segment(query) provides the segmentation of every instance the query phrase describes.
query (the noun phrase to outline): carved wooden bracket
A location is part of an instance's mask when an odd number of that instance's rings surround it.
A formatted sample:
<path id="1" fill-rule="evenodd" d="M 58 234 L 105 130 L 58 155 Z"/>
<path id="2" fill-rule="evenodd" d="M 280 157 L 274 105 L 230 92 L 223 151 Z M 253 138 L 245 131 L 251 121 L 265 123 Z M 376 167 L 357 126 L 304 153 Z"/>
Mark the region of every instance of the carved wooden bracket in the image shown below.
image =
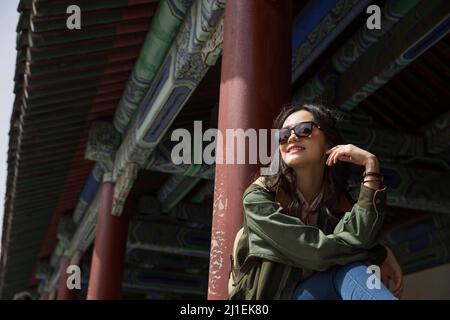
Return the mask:
<path id="1" fill-rule="evenodd" d="M 70 216 L 65 216 L 60 219 L 58 227 L 57 237 L 62 243 L 65 249 L 69 249 L 71 241 L 74 234 L 76 230 L 76 225 L 73 221 L 72 217 Z"/>
<path id="2" fill-rule="evenodd" d="M 105 171 L 111 171 L 113 166 L 115 153 L 121 142 L 121 136 L 115 129 L 112 123 L 101 121 L 97 121 L 92 124 L 89 135 L 85 155 L 85 159 L 96 161 L 103 167 Z"/>
<path id="3" fill-rule="evenodd" d="M 114 188 L 114 193 L 113 202 L 112 215 L 116 216 L 120 216 L 122 213 L 123 207 L 125 203 L 127 197 L 133 185 L 136 178 L 137 178 L 138 166 L 136 163 L 128 163 L 125 169 L 121 176 L 118 177 Z"/>

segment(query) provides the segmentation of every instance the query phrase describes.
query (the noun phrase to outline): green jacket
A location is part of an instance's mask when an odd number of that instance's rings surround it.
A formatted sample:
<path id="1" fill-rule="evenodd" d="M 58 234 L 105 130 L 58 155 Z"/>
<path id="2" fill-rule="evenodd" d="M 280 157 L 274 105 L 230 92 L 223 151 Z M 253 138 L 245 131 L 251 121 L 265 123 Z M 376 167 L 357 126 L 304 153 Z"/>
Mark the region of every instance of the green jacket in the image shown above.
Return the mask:
<path id="1" fill-rule="evenodd" d="M 374 190 L 361 184 L 359 199 L 347 213 L 341 219 L 337 219 L 326 210 L 321 210 L 318 217 L 318 228 L 305 225 L 299 218 L 287 214 L 279 200 L 278 193 L 269 190 L 257 184 L 252 184 L 245 191 L 243 197 L 244 219 L 244 231 L 237 244 L 234 258 L 232 262 L 233 288 L 229 296 L 230 299 L 291 299 L 294 290 L 301 279 L 303 268 L 319 271 L 323 271 L 334 265 L 343 265 L 357 261 L 369 261 L 374 264 L 380 265 L 385 258 L 386 252 L 385 248 L 377 244 L 385 213 L 386 199 L 386 188 L 379 190 Z"/>

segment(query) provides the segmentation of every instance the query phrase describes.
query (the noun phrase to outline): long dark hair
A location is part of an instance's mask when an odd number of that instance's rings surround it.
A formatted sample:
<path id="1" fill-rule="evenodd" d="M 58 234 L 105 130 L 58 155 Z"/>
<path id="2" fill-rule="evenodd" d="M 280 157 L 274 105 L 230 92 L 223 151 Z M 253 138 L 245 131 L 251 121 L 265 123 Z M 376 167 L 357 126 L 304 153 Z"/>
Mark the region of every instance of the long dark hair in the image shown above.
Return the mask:
<path id="1" fill-rule="evenodd" d="M 335 110 L 331 109 L 319 104 L 306 104 L 302 105 L 290 104 L 284 106 L 279 114 L 274 121 L 274 128 L 281 129 L 287 117 L 296 112 L 302 110 L 306 110 L 312 114 L 316 123 L 320 126 L 326 137 L 327 144 L 327 148 L 344 143 L 342 138 L 336 127 L 339 117 Z M 344 195 L 349 199 L 348 186 L 349 169 L 347 163 L 339 162 L 331 167 L 325 165 L 324 177 L 319 177 L 325 179 L 326 187 L 326 192 L 325 205 L 332 214 L 339 214 L 338 209 L 341 197 Z M 265 177 L 265 183 L 268 188 L 273 189 L 281 187 L 289 200 L 288 211 L 296 213 L 300 212 L 302 208 L 302 204 L 296 192 L 297 184 L 297 179 L 294 170 L 285 164 L 281 157 L 277 149 L 279 160 L 279 167 L 275 174 Z"/>

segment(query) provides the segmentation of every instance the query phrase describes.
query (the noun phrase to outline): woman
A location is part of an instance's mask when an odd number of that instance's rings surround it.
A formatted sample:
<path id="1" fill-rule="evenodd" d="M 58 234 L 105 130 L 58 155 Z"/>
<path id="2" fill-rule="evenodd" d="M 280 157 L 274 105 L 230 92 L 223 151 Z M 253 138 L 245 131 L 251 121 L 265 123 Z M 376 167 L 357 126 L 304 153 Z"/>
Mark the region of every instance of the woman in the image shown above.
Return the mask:
<path id="1" fill-rule="evenodd" d="M 402 279 L 400 267 L 389 249 L 377 244 L 385 212 L 386 192 L 376 156 L 353 145 L 344 145 L 335 126 L 336 118 L 332 111 L 320 105 L 292 106 L 284 107 L 275 121 L 275 127 L 279 129 L 279 141 L 280 169 L 272 176 L 260 177 L 248 187 L 243 196 L 244 216 L 244 228 L 236 238 L 230 290 L 230 299 L 397 299 L 402 289 Z M 364 171 L 358 200 L 354 205 L 347 191 L 345 163 L 352 163 L 363 167 Z M 370 265 L 380 265 L 384 286 L 372 276 Z M 387 288 L 390 279 L 395 282 L 391 293 Z"/>

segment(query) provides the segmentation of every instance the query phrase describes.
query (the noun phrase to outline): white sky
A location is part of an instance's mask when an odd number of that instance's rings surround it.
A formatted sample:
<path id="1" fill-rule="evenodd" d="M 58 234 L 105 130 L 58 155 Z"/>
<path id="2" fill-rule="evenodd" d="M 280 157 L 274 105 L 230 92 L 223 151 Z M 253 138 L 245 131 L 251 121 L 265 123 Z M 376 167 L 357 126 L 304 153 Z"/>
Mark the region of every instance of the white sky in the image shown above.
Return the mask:
<path id="1" fill-rule="evenodd" d="M 16 54 L 16 27 L 18 22 L 19 14 L 17 11 L 19 0 L 0 0 L 0 39 L 1 43 L 0 54 L 0 197 L 1 201 L 0 208 L 0 225 L 3 224 L 4 203 L 7 169 L 7 154 L 9 139 L 9 125 L 14 98 L 13 92 Z M 0 240 L 1 238 L 2 228 L 0 228 Z"/>

